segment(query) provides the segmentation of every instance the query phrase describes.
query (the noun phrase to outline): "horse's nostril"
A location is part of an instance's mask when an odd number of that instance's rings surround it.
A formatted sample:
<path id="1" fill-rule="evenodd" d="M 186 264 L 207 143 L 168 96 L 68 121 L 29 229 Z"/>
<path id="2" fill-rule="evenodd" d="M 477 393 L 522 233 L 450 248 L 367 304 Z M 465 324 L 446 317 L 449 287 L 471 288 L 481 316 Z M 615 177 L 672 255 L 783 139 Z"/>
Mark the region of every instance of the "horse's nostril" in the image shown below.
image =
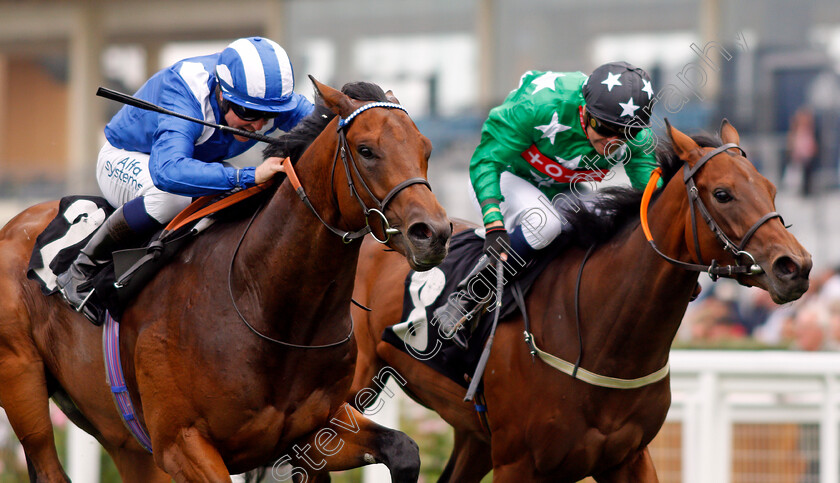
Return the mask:
<path id="1" fill-rule="evenodd" d="M 430 239 L 433 235 L 433 231 L 427 224 L 423 223 L 414 223 L 408 230 L 408 234 L 411 239 L 417 241 L 425 241 Z"/>
<path id="2" fill-rule="evenodd" d="M 789 279 L 795 277 L 799 271 L 799 267 L 789 256 L 781 256 L 773 264 L 773 273 L 779 278 Z"/>

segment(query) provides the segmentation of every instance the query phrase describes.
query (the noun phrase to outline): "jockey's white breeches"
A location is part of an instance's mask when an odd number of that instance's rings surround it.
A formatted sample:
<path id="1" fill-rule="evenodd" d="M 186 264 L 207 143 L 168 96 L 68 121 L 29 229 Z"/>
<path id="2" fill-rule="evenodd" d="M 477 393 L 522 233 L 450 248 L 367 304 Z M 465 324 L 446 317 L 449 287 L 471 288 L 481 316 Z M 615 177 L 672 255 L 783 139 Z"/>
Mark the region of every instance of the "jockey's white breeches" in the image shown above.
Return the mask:
<path id="1" fill-rule="evenodd" d="M 505 199 L 500 204 L 500 209 L 504 219 L 504 224 L 507 231 L 512 232 L 517 226 L 521 226 L 526 241 L 533 249 L 538 250 L 546 247 L 564 231 L 571 229 L 566 214 L 579 211 L 580 207 L 591 201 L 591 194 L 576 196 L 571 192 L 558 194 L 552 201 L 535 186 L 529 182 L 509 172 L 502 172 L 500 179 L 500 186 L 502 195 Z M 474 191 L 470 185 L 470 194 L 475 208 L 481 211 Z"/>
<path id="2" fill-rule="evenodd" d="M 119 207 L 131 200 L 143 195 L 147 214 L 164 226 L 180 212 L 189 205 L 192 199 L 188 197 L 165 192 L 154 186 L 149 170 L 149 154 L 125 150 L 114 147 L 106 141 L 99 153 L 96 171 L 98 184 L 106 200 L 114 207 Z"/>

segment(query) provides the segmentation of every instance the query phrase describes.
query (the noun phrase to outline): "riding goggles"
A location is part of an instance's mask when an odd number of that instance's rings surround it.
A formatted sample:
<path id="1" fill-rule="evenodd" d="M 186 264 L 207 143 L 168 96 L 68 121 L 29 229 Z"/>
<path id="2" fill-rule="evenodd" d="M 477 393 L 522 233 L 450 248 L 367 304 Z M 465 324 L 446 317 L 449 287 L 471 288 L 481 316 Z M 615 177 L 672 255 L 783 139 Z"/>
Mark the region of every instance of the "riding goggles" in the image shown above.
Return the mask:
<path id="1" fill-rule="evenodd" d="M 640 132 L 642 128 L 635 128 L 624 126 L 617 126 L 605 123 L 592 116 L 587 111 L 586 115 L 587 119 L 586 123 L 598 134 L 605 137 L 618 137 L 626 139 L 633 139 Z"/>
<path id="2" fill-rule="evenodd" d="M 233 111 L 235 115 L 244 121 L 256 121 L 262 119 L 274 119 L 279 113 L 273 112 L 256 110 L 247 108 L 231 102 L 227 102 L 228 108 Z"/>

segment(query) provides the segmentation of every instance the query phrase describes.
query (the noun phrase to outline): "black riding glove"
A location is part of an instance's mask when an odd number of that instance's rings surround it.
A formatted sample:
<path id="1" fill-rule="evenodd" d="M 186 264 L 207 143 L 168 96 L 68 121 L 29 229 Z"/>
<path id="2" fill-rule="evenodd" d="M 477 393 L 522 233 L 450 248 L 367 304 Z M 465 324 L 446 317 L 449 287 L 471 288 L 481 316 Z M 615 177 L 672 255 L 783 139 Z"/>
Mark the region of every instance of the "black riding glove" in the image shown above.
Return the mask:
<path id="1" fill-rule="evenodd" d="M 484 245 L 484 252 L 489 256 L 494 258 L 503 254 L 509 254 L 510 249 L 510 238 L 505 228 L 501 226 L 487 229 Z"/>

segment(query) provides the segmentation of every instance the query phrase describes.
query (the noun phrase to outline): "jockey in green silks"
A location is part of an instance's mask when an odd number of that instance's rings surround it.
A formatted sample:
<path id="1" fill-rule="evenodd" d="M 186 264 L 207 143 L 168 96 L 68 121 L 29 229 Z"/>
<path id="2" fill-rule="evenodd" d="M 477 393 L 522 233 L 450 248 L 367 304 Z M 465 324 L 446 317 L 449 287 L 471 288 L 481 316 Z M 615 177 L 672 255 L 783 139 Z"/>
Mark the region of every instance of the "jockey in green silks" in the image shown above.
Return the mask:
<path id="1" fill-rule="evenodd" d="M 485 232 L 484 257 L 435 315 L 445 336 L 452 336 L 459 345 L 466 346 L 466 337 L 461 328 L 467 328 L 483 297 L 470 288 L 475 286 L 496 287 L 496 274 L 493 259 L 512 257 L 517 263 L 508 262 L 508 282 L 517 275 L 511 266 L 519 265 L 518 274 L 537 252 L 550 244 L 570 228 L 564 214 L 586 203 L 585 186 L 605 179 L 615 165 L 623 165 L 633 187 L 640 190 L 644 188 L 656 163 L 654 152 L 655 139 L 650 129 L 650 116 L 654 95 L 649 75 L 643 70 L 624 62 L 612 62 L 600 66 L 588 76 L 580 72 L 547 72 L 529 71 L 522 76 L 519 87 L 510 93 L 502 104 L 492 109 L 482 128 L 481 139 L 470 161 L 470 176 L 475 204 L 481 211 Z"/>

